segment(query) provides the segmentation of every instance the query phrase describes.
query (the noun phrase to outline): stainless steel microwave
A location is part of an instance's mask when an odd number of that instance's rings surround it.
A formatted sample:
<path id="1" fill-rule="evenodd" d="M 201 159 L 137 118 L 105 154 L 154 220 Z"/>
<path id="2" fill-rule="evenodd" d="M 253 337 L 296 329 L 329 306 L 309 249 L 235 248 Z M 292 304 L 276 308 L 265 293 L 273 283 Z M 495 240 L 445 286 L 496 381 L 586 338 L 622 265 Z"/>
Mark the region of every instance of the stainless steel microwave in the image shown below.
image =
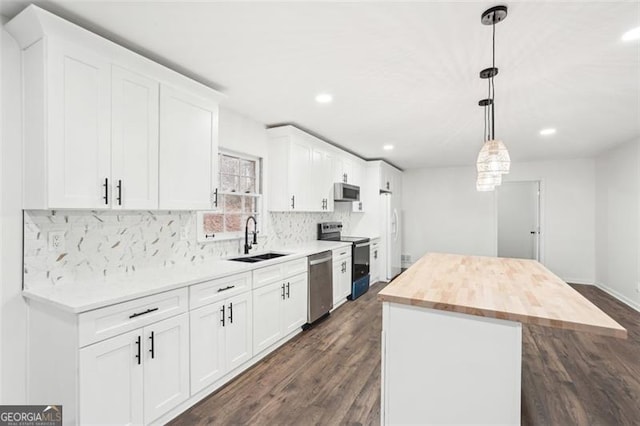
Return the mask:
<path id="1" fill-rule="evenodd" d="M 334 183 L 334 201 L 341 202 L 347 202 L 360 201 L 360 188 L 361 187 L 344 183 Z"/>

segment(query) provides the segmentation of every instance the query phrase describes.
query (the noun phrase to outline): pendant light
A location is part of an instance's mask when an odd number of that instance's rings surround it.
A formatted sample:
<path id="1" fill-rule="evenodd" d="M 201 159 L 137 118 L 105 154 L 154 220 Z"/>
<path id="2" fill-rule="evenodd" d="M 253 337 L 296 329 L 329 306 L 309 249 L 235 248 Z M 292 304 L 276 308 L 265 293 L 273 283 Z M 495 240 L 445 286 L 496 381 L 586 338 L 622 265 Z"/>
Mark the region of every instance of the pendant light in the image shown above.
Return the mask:
<path id="1" fill-rule="evenodd" d="M 476 189 L 479 191 L 492 191 L 497 186 L 501 184 L 503 174 L 489 170 L 478 171 L 478 173 L 476 184 Z M 478 102 L 480 106 L 484 107 L 484 121 L 483 144 L 485 144 L 489 138 L 488 133 L 488 108 L 492 103 L 492 99 L 488 98 Z"/>
<path id="2" fill-rule="evenodd" d="M 485 182 L 495 182 L 494 186 L 501 184 L 501 174 L 509 174 L 510 166 L 510 156 L 504 142 L 495 138 L 495 90 L 494 77 L 498 74 L 498 70 L 495 66 L 495 24 L 500 22 L 506 18 L 507 14 L 507 6 L 496 6 L 487 10 L 482 14 L 481 21 L 484 25 L 492 25 L 492 67 L 485 69 L 480 72 L 480 78 L 488 80 L 489 92 L 489 98 L 481 100 L 479 104 L 485 107 L 485 123 L 488 118 L 490 122 L 488 135 L 478 156 L 476 164 L 478 175 L 477 188 L 486 188 Z"/>

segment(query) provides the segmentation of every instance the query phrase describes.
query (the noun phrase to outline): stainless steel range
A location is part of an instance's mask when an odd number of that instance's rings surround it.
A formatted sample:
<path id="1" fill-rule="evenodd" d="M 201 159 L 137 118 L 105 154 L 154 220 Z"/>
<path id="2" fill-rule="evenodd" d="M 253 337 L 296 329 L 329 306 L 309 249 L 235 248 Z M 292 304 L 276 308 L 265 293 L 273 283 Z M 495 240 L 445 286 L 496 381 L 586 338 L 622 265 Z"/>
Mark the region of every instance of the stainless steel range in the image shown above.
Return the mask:
<path id="1" fill-rule="evenodd" d="M 370 239 L 365 237 L 342 236 L 341 233 L 343 226 L 341 222 L 327 222 L 318 224 L 318 240 L 350 242 L 352 246 L 352 290 L 349 298 L 353 300 L 364 294 L 368 290 L 370 282 Z"/>

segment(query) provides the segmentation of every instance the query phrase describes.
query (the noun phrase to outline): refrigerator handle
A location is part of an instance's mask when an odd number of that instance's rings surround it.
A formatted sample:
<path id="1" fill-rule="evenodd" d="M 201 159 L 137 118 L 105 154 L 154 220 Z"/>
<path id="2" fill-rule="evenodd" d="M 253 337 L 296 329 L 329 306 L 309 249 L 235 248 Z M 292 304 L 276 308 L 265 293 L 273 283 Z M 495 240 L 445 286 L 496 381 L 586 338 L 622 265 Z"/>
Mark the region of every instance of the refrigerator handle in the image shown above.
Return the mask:
<path id="1" fill-rule="evenodd" d="M 399 229 L 398 222 L 399 219 L 398 214 L 396 209 L 393 209 L 392 216 L 392 233 L 394 242 L 397 242 L 398 240 Z"/>

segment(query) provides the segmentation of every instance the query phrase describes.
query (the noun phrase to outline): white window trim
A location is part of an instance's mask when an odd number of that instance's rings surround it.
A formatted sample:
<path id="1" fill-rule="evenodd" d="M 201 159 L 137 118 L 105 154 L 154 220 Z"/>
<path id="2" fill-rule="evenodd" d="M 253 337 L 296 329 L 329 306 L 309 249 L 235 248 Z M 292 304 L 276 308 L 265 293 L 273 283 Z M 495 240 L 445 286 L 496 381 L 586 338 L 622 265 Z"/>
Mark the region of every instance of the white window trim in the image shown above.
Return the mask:
<path id="1" fill-rule="evenodd" d="M 219 154 L 231 156 L 254 161 L 256 162 L 256 187 L 259 192 L 255 193 L 246 193 L 226 191 L 218 191 L 220 195 L 252 196 L 256 198 L 257 205 L 258 225 L 258 236 L 262 237 L 264 214 L 264 209 L 262 185 L 263 178 L 262 174 L 263 168 L 263 158 L 236 151 L 225 149 L 219 149 Z M 202 224 L 204 214 L 221 214 L 220 210 L 196 211 L 196 235 L 198 243 L 210 243 L 220 241 L 240 240 L 244 238 L 244 225 L 242 231 L 234 232 L 225 232 L 219 233 L 213 238 L 209 238 L 204 231 Z M 219 176 L 222 171 L 218 171 Z M 249 230 L 252 232 L 253 228 Z"/>

